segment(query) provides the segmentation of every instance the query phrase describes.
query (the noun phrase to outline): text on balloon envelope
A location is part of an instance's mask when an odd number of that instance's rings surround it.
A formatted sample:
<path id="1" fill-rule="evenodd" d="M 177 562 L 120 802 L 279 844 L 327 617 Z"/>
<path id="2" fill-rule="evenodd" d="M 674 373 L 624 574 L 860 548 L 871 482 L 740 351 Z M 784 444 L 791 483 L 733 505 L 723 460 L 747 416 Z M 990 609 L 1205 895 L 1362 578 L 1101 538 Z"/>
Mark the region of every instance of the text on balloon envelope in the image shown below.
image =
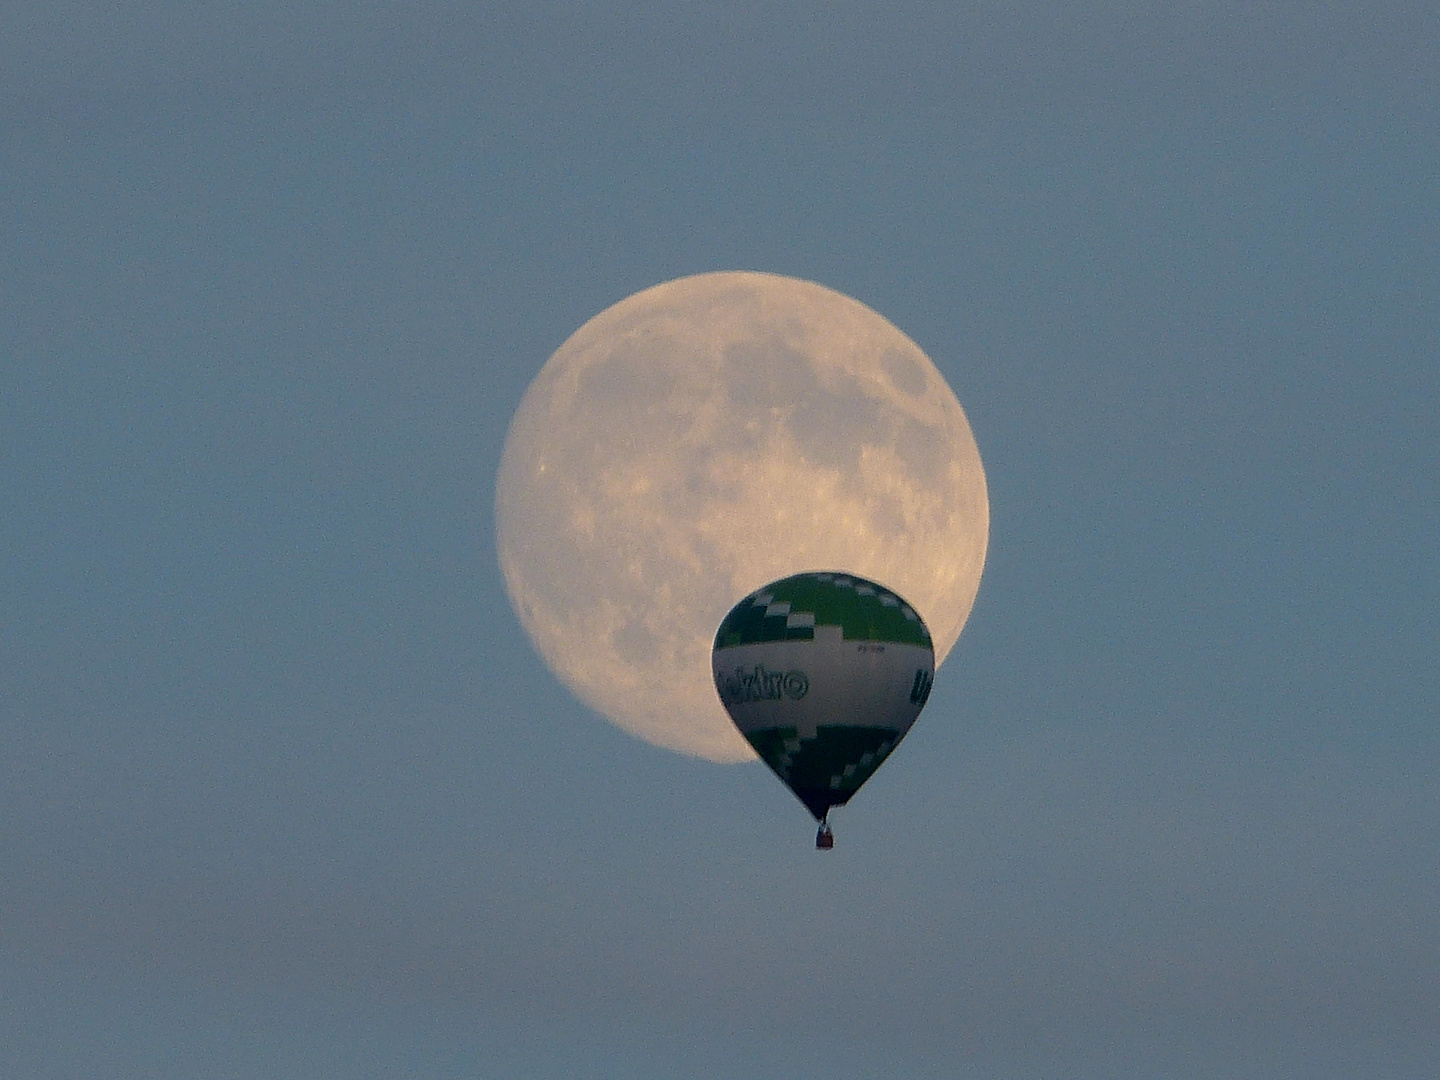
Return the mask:
<path id="1" fill-rule="evenodd" d="M 772 700 L 777 701 L 785 698 L 796 700 L 805 697 L 809 690 L 809 679 L 805 672 L 795 669 L 783 672 L 771 671 L 762 664 L 756 664 L 750 671 L 737 666 L 730 672 L 719 672 L 716 676 L 716 686 L 722 701 L 728 705 Z"/>

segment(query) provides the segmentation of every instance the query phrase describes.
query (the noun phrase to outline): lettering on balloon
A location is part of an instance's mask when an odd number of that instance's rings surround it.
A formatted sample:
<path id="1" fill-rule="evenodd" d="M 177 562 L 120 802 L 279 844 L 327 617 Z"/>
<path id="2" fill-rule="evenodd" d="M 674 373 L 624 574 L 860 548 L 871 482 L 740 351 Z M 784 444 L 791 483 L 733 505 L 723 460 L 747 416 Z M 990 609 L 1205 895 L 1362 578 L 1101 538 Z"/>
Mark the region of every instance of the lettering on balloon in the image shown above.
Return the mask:
<path id="1" fill-rule="evenodd" d="M 929 696 L 933 680 L 933 673 L 923 669 L 917 669 L 910 693 L 910 702 L 923 707 Z"/>
<path id="2" fill-rule="evenodd" d="M 802 671 L 793 669 L 785 672 L 771 671 L 762 664 L 757 664 L 749 671 L 737 666 L 730 672 L 717 672 L 716 685 L 721 699 L 727 706 L 762 701 L 777 701 L 785 698 L 796 700 L 805 697 L 809 689 L 808 676 Z"/>

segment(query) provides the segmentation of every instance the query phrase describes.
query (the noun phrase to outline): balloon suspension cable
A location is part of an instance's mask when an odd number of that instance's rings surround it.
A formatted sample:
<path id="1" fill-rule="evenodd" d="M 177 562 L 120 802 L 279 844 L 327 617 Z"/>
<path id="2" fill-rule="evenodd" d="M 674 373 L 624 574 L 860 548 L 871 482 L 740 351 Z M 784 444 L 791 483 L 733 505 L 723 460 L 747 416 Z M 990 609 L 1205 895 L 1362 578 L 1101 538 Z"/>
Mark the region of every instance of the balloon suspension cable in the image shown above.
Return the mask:
<path id="1" fill-rule="evenodd" d="M 816 848 L 820 850 L 831 850 L 834 845 L 833 833 L 828 823 L 828 807 L 825 814 L 821 819 L 816 836 Z"/>

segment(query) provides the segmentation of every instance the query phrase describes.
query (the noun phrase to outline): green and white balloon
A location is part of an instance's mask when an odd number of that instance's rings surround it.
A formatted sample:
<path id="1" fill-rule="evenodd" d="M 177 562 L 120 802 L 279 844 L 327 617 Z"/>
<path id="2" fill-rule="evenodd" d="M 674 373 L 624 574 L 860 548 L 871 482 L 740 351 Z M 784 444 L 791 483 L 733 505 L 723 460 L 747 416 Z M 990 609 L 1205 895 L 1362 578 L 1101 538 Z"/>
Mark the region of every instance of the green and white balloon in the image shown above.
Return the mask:
<path id="1" fill-rule="evenodd" d="M 831 807 L 845 804 L 883 762 L 908 731 L 927 700 L 935 668 L 934 646 L 924 621 L 908 603 L 886 587 L 851 573 L 809 572 L 780 579 L 746 597 L 729 612 L 717 632 L 711 657 L 716 690 L 737 728 L 764 761 L 820 821 Z"/>

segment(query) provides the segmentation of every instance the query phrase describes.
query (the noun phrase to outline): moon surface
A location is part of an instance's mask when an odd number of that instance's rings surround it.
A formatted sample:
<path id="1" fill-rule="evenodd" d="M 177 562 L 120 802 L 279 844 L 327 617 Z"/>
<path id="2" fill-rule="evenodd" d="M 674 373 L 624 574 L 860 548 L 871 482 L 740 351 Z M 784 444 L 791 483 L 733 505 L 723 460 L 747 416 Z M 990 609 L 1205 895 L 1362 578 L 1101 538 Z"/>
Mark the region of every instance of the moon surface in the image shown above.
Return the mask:
<path id="1" fill-rule="evenodd" d="M 651 743 L 719 762 L 755 757 L 721 706 L 712 682 L 710 654 L 717 626 L 734 603 L 766 582 L 805 570 L 844 570 L 881 582 L 908 601 L 931 628 L 938 663 L 952 649 L 974 603 L 988 546 L 989 508 L 983 467 L 970 427 L 957 398 L 929 358 L 893 324 L 854 299 L 815 283 L 755 272 L 719 272 L 683 278 L 638 292 L 592 318 L 561 346 L 537 374 L 512 421 L 497 478 L 496 512 L 498 557 L 512 605 L 543 659 L 578 697 L 622 728 Z"/>

